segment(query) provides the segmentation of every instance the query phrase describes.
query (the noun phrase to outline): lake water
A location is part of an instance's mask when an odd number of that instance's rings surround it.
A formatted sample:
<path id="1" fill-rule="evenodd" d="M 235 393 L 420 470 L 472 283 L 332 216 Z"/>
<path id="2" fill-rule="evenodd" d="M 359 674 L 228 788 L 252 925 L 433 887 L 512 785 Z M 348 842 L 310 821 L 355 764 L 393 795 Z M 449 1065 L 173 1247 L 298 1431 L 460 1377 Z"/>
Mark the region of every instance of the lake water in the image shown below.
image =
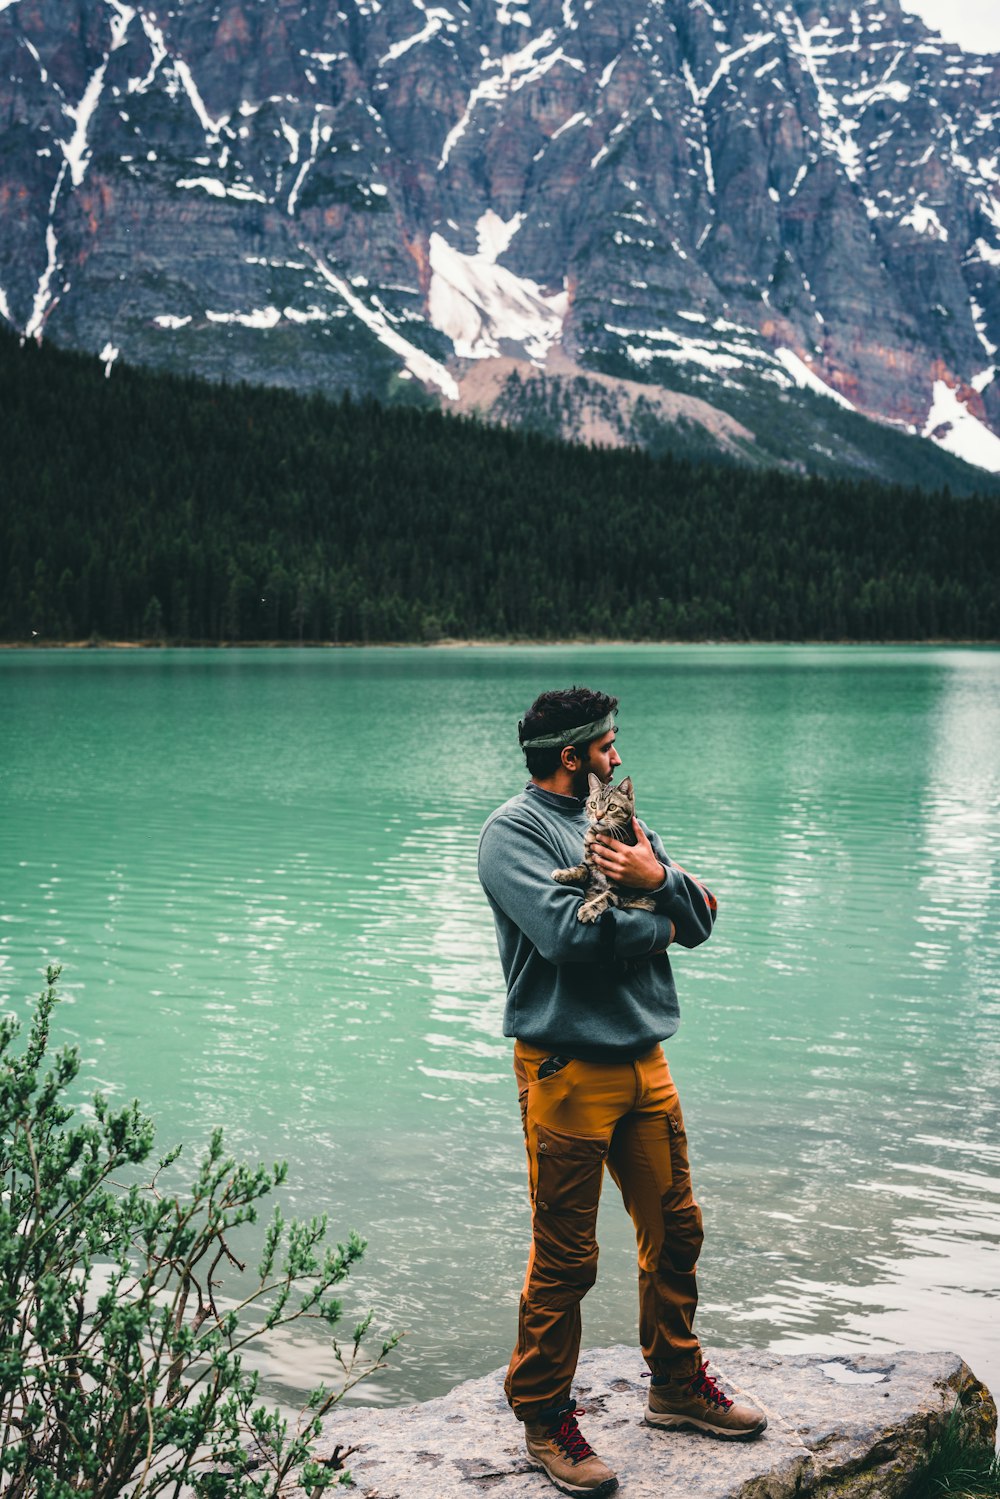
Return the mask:
<path id="1" fill-rule="evenodd" d="M 619 751 L 636 782 L 641 814 L 718 895 L 721 915 L 711 943 L 675 957 L 683 1024 L 667 1051 L 685 1103 L 697 1190 L 707 1220 L 699 1327 L 707 1351 L 747 1343 L 792 1351 L 954 1347 L 1000 1391 L 1000 654 L 997 650 L 706 646 L 423 650 L 0 652 L 0 1002 L 25 1015 L 48 960 L 65 964 L 59 1034 L 81 1045 L 85 1089 L 141 1100 L 157 1120 L 161 1146 L 183 1140 L 192 1161 L 216 1123 L 240 1156 L 290 1162 L 284 1201 L 303 1216 L 327 1210 L 337 1234 L 358 1226 L 371 1247 L 345 1298 L 349 1314 L 373 1304 L 379 1326 L 407 1331 L 388 1371 L 356 1392 L 363 1402 L 422 1399 L 507 1361 L 529 1234 L 522 1145 L 492 924 L 475 876 L 475 841 L 485 815 L 525 782 L 515 723 L 537 691 L 577 680 L 621 696 Z M 602 1209 L 600 1281 L 585 1303 L 585 1343 L 631 1341 L 637 1313 L 631 1229 L 609 1180 Z M 288 1402 L 332 1367 L 317 1333 L 272 1342 L 261 1355 L 270 1390 Z"/>

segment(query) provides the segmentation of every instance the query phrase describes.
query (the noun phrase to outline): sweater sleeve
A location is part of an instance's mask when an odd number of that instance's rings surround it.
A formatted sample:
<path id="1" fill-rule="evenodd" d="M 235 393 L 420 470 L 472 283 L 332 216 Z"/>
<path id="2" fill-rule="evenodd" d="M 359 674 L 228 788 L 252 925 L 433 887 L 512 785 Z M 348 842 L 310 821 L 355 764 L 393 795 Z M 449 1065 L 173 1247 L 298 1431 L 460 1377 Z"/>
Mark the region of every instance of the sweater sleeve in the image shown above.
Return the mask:
<path id="1" fill-rule="evenodd" d="M 657 909 L 672 920 L 676 929 L 675 940 L 683 946 L 692 948 L 706 941 L 712 932 L 717 914 L 717 901 L 711 891 L 697 878 L 669 859 L 659 836 L 643 824 L 641 824 L 665 873 L 664 885 L 652 893 Z"/>
<path id="2" fill-rule="evenodd" d="M 543 958 L 556 965 L 575 963 L 597 963 L 646 956 L 669 945 L 672 915 L 610 908 L 596 924 L 579 922 L 577 915 L 581 898 L 580 888 L 558 884 L 551 876 L 557 858 L 541 831 L 499 816 L 485 828 L 479 845 L 479 876 L 485 890 L 500 909 L 525 934 Z"/>

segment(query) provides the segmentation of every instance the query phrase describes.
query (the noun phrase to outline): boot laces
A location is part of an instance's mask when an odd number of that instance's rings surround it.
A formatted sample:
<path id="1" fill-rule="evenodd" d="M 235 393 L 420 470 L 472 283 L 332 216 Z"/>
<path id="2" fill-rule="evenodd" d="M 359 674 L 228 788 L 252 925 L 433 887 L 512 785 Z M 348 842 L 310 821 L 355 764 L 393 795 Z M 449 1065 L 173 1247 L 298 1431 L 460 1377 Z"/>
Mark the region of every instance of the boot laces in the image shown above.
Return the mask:
<path id="1" fill-rule="evenodd" d="M 579 1429 L 576 1417 L 586 1413 L 582 1408 L 570 1407 L 559 1413 L 557 1418 L 558 1424 L 553 1426 L 550 1435 L 575 1465 L 595 1454 Z"/>
<path id="2" fill-rule="evenodd" d="M 726 1396 L 718 1386 L 713 1376 L 707 1373 L 708 1360 L 702 1363 L 690 1384 L 692 1393 L 713 1403 L 726 1411 L 733 1405 L 733 1401 Z"/>

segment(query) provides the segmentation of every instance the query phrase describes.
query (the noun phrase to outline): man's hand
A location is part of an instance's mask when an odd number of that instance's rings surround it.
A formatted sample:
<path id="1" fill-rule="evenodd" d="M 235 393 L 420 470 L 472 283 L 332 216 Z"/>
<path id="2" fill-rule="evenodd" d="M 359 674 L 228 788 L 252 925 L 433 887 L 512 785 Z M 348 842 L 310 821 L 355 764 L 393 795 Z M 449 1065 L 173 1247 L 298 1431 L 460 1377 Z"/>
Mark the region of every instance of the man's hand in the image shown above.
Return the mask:
<path id="1" fill-rule="evenodd" d="M 633 846 L 629 846 L 598 833 L 591 844 L 591 856 L 597 868 L 610 879 L 629 889 L 650 891 L 659 888 L 666 878 L 664 867 L 657 858 L 648 839 L 642 830 L 637 820 L 633 817 L 633 827 L 638 842 Z"/>

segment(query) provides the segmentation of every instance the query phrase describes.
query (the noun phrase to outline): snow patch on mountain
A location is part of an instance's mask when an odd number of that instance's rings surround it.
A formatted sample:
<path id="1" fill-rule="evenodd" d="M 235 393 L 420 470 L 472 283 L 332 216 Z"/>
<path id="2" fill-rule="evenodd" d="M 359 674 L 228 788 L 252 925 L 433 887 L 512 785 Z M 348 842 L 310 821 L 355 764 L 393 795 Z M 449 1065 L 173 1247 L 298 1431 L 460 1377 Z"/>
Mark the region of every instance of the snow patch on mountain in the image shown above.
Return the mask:
<path id="1" fill-rule="evenodd" d="M 611 62 L 607 64 L 600 77 L 597 86 L 599 91 L 603 91 L 607 86 L 616 67 L 620 59 L 620 54 L 614 57 Z"/>
<path id="2" fill-rule="evenodd" d="M 108 60 L 107 56 L 89 80 L 79 104 L 75 106 L 64 105 L 64 113 L 73 121 L 75 128 L 69 140 L 59 142 L 66 160 L 69 164 L 72 184 L 75 188 L 81 186 L 90 158 L 88 147 L 88 131 L 90 122 L 102 94 Z"/>
<path id="3" fill-rule="evenodd" d="M 267 329 L 275 327 L 281 321 L 281 312 L 273 305 L 248 312 L 219 312 L 206 309 L 205 317 L 211 322 L 222 324 L 234 324 L 250 328 Z"/>
<path id="4" fill-rule="evenodd" d="M 107 0 L 108 4 L 115 13 L 111 20 L 112 51 L 118 50 L 125 43 L 129 27 L 136 14 L 135 9 L 119 0 Z"/>
<path id="5" fill-rule="evenodd" d="M 150 49 L 151 57 L 150 66 L 143 78 L 129 78 L 127 89 L 129 94 L 142 94 L 150 87 L 161 65 L 168 55 L 162 30 L 144 12 L 140 12 L 140 21 Z"/>
<path id="6" fill-rule="evenodd" d="M 857 184 L 861 179 L 863 171 L 860 148 L 852 137 L 857 130 L 857 123 L 842 114 L 830 82 L 823 75 L 822 64 L 830 54 L 824 44 L 828 35 L 828 23 L 824 21 L 808 30 L 798 15 L 788 16 L 784 10 L 777 10 L 774 18 L 784 31 L 791 52 L 799 59 L 814 85 L 821 126 L 822 142 L 826 149 L 838 159 L 851 182 Z M 816 36 L 820 42 L 814 44 Z"/>
<path id="7" fill-rule="evenodd" d="M 421 5 L 417 8 L 422 10 L 426 18 L 425 24 L 421 29 L 400 41 L 391 45 L 388 50 L 379 60 L 380 67 L 403 56 L 412 47 L 430 40 L 447 24 L 451 23 L 449 30 L 456 30 L 451 13 L 443 9 L 427 9 Z"/>
<path id="8" fill-rule="evenodd" d="M 430 262 L 432 273 L 428 302 L 431 324 L 452 341 L 457 357 L 478 359 L 499 356 L 503 340 L 519 344 L 534 363 L 543 364 L 550 347 L 559 339 L 568 305 L 567 292 L 547 294 L 533 281 L 496 264 L 520 226 L 521 214 L 505 222 L 490 210 L 477 221 L 478 252 L 469 256 L 457 250 L 438 232 L 430 235 Z"/>
<path id="9" fill-rule="evenodd" d="M 774 41 L 775 32 L 753 34 L 743 45 L 724 55 L 707 86 L 698 95 L 698 102 L 703 106 L 720 81 L 728 76 L 734 63 Z"/>
<path id="10" fill-rule="evenodd" d="M 913 228 L 916 233 L 929 235 L 946 243 L 949 237 L 947 229 L 943 226 L 935 210 L 928 205 L 921 196 L 901 221 L 901 225 Z"/>
<path id="11" fill-rule="evenodd" d="M 175 59 L 173 65 L 186 93 L 208 139 L 212 143 L 217 142 L 224 127 L 228 124 L 229 116 L 224 114 L 215 119 L 209 115 L 201 94 L 188 64 L 183 59 Z"/>
<path id="12" fill-rule="evenodd" d="M 298 324 L 305 324 L 311 322 L 329 321 L 332 317 L 340 315 L 339 310 L 335 314 L 318 307 L 311 303 L 307 309 L 296 309 L 287 305 L 283 310 L 283 316 L 287 321 Z"/>
<path id="13" fill-rule="evenodd" d="M 638 330 L 605 323 L 605 330 L 625 340 L 624 351 L 631 362 L 640 368 L 650 365 L 654 360 L 665 359 L 677 363 L 690 363 L 699 365 L 716 374 L 741 371 L 750 350 L 707 339 L 695 339 L 668 329 L 654 329 Z M 638 344 L 637 340 L 648 340 Z"/>
<path id="14" fill-rule="evenodd" d="M 298 247 L 309 256 L 317 271 L 347 304 L 356 317 L 389 349 L 401 357 L 408 370 L 420 380 L 436 385 L 451 401 L 459 398 L 459 388 L 454 378 L 445 367 L 397 333 L 390 325 L 384 313 L 370 307 L 352 291 L 350 285 L 332 271 L 320 257 L 303 244 Z"/>
<path id="15" fill-rule="evenodd" d="M 801 358 L 788 348 L 780 347 L 776 350 L 776 355 L 781 364 L 797 385 L 833 400 L 845 408 L 852 411 L 856 409 L 850 401 L 823 381 Z"/>
<path id="16" fill-rule="evenodd" d="M 934 383 L 932 404 L 922 435 L 929 437 L 944 449 L 970 463 L 994 473 L 1000 473 L 1000 438 L 982 423 L 961 401 L 957 392 L 940 379 Z"/>
<path id="17" fill-rule="evenodd" d="M 552 133 L 549 141 L 554 141 L 567 131 L 573 128 L 581 122 L 591 123 L 585 112 L 581 110 L 576 113 L 569 118 Z"/>
<path id="18" fill-rule="evenodd" d="M 995 267 L 1000 267 L 1000 249 L 988 245 L 986 241 L 981 238 L 975 241 L 975 248 L 978 259 L 983 263 Z"/>
<path id="19" fill-rule="evenodd" d="M 497 74 L 476 85 L 469 94 L 464 112 L 446 136 L 437 170 L 443 170 L 457 141 L 465 134 L 475 109 L 482 102 L 499 103 L 507 96 L 540 79 L 560 62 L 578 71 L 585 72 L 586 68 L 581 59 L 567 56 L 561 46 L 541 57 L 539 53 L 552 46 L 556 39 L 556 31 L 550 27 L 517 51 L 495 59 L 486 54 L 481 65 L 482 71 Z"/>
<path id="20" fill-rule="evenodd" d="M 988 336 L 985 313 L 974 297 L 970 301 L 970 309 L 978 338 L 988 357 L 992 358 L 998 352 L 997 347 Z"/>
<path id="21" fill-rule="evenodd" d="M 26 338 L 40 338 L 43 330 L 46 317 L 51 307 L 53 296 L 51 282 L 57 268 L 58 258 L 58 244 L 51 217 L 63 178 L 66 165 L 64 161 L 54 189 L 50 206 L 50 220 L 46 229 L 46 265 L 38 284 L 33 302 L 32 311 L 24 330 Z"/>
<path id="22" fill-rule="evenodd" d="M 289 216 L 294 215 L 298 197 L 306 176 L 315 163 L 320 147 L 321 138 L 320 113 L 318 107 L 314 113 L 309 135 L 310 151 L 308 159 L 303 161 L 289 194 L 286 209 Z M 296 137 L 292 165 L 299 159 L 299 137 L 297 132 L 292 132 Z M 283 133 L 290 142 L 291 137 L 282 120 Z"/>
<path id="23" fill-rule="evenodd" d="M 524 221 L 524 213 L 518 213 L 505 223 L 493 210 L 489 210 L 476 222 L 477 240 L 479 256 L 487 259 L 494 264 L 507 249 Z"/>
<path id="24" fill-rule="evenodd" d="M 268 202 L 266 197 L 245 184 L 239 183 L 227 185 L 215 179 L 200 177 L 199 178 L 181 179 L 176 182 L 176 186 L 181 189 L 200 189 L 212 196 L 219 198 L 229 197 L 242 201 Z"/>

